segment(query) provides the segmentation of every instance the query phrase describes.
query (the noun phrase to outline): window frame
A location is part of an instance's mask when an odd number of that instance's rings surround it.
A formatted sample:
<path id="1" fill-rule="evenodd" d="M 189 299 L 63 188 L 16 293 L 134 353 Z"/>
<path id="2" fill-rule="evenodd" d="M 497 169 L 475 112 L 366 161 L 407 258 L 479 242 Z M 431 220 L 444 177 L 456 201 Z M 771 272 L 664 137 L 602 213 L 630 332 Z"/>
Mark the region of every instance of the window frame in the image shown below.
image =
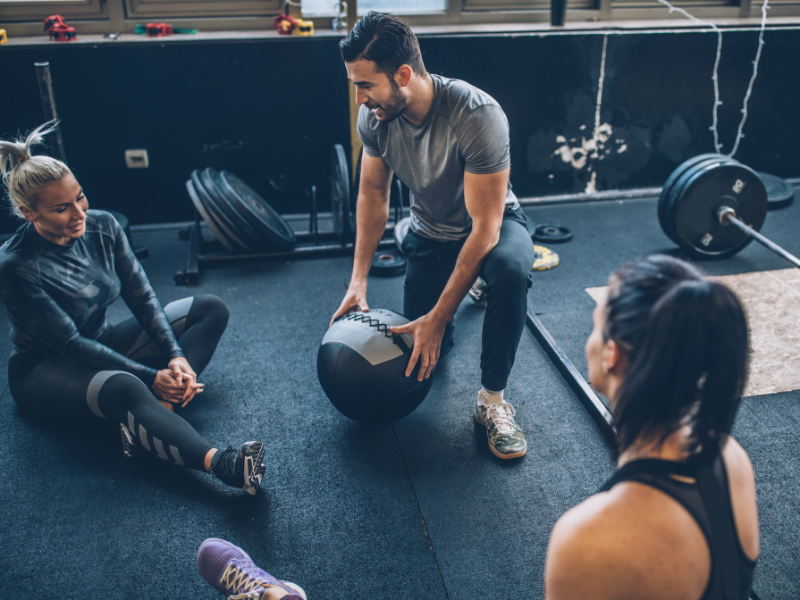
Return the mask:
<path id="1" fill-rule="evenodd" d="M 283 0 L 124 0 L 126 12 L 129 19 L 165 18 L 184 17 L 200 17 L 204 18 L 242 16 L 275 16 L 283 11 L 284 4 Z"/>
<path id="2" fill-rule="evenodd" d="M 155 21 L 170 22 L 173 26 L 194 29 L 219 37 L 225 31 L 232 37 L 249 32 L 272 32 L 274 16 L 284 11 L 284 0 L 93 0 L 33 2 L 24 0 L 0 0 L 0 22 L 11 37 L 32 36 L 31 42 L 40 43 L 42 34 L 42 20 L 51 14 L 60 14 L 78 29 L 79 36 L 112 32 L 133 33 L 137 24 Z M 678 13 L 669 14 L 667 8 L 654 0 L 569 0 L 565 26 L 550 28 L 549 0 L 448 0 L 444 12 L 402 15 L 413 28 L 443 28 L 436 34 L 444 34 L 455 25 L 457 33 L 471 33 L 549 29 L 563 31 L 620 27 L 628 29 L 639 29 L 692 26 L 690 22 Z M 754 20 L 760 20 L 761 0 L 674 0 L 676 5 L 689 7 L 689 11 L 698 18 L 730 26 L 752 25 Z M 770 23 L 779 20 L 800 23 L 800 0 L 770 0 Z M 318 34 L 330 30 L 332 17 L 311 16 Z M 225 11 L 208 10 L 212 2 L 225 7 Z M 293 16 L 300 16 L 300 8 L 291 6 Z"/>
<path id="3" fill-rule="evenodd" d="M 67 20 L 72 19 L 108 19 L 108 0 L 77 0 L 68 2 L 56 0 L 44 2 L 36 1 L 14 0 L 10 1 L 2 0 L 0 4 L 0 24 L 39 20 L 42 21 L 52 15 L 59 14 Z"/>

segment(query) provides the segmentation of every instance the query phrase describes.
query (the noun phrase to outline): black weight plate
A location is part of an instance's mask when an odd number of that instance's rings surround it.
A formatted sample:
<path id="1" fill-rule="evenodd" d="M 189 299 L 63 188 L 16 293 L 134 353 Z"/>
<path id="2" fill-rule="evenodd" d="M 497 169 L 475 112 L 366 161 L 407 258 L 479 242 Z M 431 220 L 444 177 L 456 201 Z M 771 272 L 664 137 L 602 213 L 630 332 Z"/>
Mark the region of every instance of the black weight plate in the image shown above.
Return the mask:
<path id="1" fill-rule="evenodd" d="M 351 240 L 350 205 L 350 182 L 346 154 L 342 145 L 336 144 L 332 147 L 329 177 L 330 181 L 331 203 L 331 213 L 334 231 L 341 244 L 344 245 Z"/>
<path id="2" fill-rule="evenodd" d="M 715 154 L 711 154 L 709 158 L 696 162 L 687 168 L 682 170 L 679 176 L 671 187 L 665 203 L 662 228 L 668 237 L 677 244 L 680 245 L 674 227 L 676 220 L 676 209 L 677 203 L 689 182 L 691 181 L 695 174 L 711 165 L 728 164 L 739 164 L 738 162 L 723 155 Z"/>
<path id="3" fill-rule="evenodd" d="M 795 188 L 785 180 L 779 177 L 769 174 L 761 172 L 757 172 L 757 174 L 764 184 L 767 192 L 769 210 L 787 207 L 793 202 L 795 194 Z"/>
<path id="4" fill-rule="evenodd" d="M 223 192 L 219 182 L 219 173 L 212 169 L 196 170 L 196 176 L 193 180 L 196 188 L 200 185 L 217 208 L 222 211 L 241 239 L 246 240 L 249 250 L 254 250 L 263 245 L 263 240 L 247 220 L 245 215 L 241 213 L 227 194 Z"/>
<path id="5" fill-rule="evenodd" d="M 557 224 L 540 224 L 535 227 L 532 239 L 535 241 L 550 243 L 565 243 L 571 240 L 574 235 L 570 229 Z"/>
<path id="6" fill-rule="evenodd" d="M 381 277 L 391 277 L 404 274 L 406 269 L 406 260 L 403 254 L 400 250 L 393 248 L 387 249 L 380 249 L 375 253 L 370 271 L 370 275 Z"/>
<path id="7" fill-rule="evenodd" d="M 285 249 L 290 249 L 296 244 L 296 238 L 294 232 L 286 220 L 265 200 L 254 190 L 238 177 L 229 171 L 223 171 L 216 176 L 214 170 L 207 170 L 212 181 L 216 184 L 218 188 L 236 207 L 239 213 L 256 233 L 260 246 L 264 246 L 264 240 Z"/>
<path id="8" fill-rule="evenodd" d="M 237 248 L 235 242 L 231 241 L 227 237 L 217 225 L 210 215 L 201 201 L 199 196 L 195 190 L 191 179 L 186 181 L 187 190 L 194 206 L 200 215 L 207 224 L 212 233 L 229 252 L 236 252 Z"/>
<path id="9" fill-rule="evenodd" d="M 658 209 L 658 219 L 662 230 L 666 231 L 665 216 L 666 205 L 673 186 L 680 177 L 686 170 L 699 163 L 712 158 L 726 158 L 722 155 L 713 153 L 708 153 L 695 156 L 686 160 L 677 167 L 670 175 L 666 181 L 659 196 Z"/>
<path id="10" fill-rule="evenodd" d="M 219 230 L 241 250 L 249 251 L 253 251 L 252 240 L 242 234 L 240 230 L 211 198 L 208 193 L 199 181 L 199 171 L 194 171 L 191 178 L 194 190 L 199 198 L 206 211 Z"/>
<path id="11" fill-rule="evenodd" d="M 209 205 L 207 208 L 212 216 L 233 239 L 240 240 L 245 245 L 241 247 L 251 251 L 259 247 L 261 241 L 255 231 L 238 211 L 236 206 L 209 180 L 205 178 L 203 171 L 196 170 L 192 171 L 192 180 L 195 188 L 204 203 Z"/>
<path id="12" fill-rule="evenodd" d="M 679 245 L 694 258 L 724 258 L 737 253 L 752 241 L 752 237 L 734 227 L 722 225 L 718 217 L 718 209 L 722 206 L 728 206 L 734 209 L 739 219 L 757 231 L 762 227 L 767 214 L 768 204 L 765 185 L 753 170 L 743 165 L 728 162 L 711 164 L 696 169 L 690 181 L 686 183 L 674 207 L 675 221 L 673 225 Z"/>

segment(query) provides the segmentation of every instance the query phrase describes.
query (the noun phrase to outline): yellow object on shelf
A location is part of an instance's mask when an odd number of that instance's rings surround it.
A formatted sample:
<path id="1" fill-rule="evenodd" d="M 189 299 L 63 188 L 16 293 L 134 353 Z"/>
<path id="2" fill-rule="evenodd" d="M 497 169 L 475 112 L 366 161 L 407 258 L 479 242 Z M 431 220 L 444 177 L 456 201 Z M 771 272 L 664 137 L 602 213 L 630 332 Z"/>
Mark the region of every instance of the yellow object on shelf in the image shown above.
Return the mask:
<path id="1" fill-rule="evenodd" d="M 0 29 L 0 45 L 7 44 L 7 34 L 5 29 Z"/>
<path id="2" fill-rule="evenodd" d="M 308 20 L 299 19 L 295 19 L 296 23 L 294 30 L 292 31 L 292 35 L 305 36 L 309 36 L 313 35 L 314 31 L 314 26 L 312 21 Z"/>

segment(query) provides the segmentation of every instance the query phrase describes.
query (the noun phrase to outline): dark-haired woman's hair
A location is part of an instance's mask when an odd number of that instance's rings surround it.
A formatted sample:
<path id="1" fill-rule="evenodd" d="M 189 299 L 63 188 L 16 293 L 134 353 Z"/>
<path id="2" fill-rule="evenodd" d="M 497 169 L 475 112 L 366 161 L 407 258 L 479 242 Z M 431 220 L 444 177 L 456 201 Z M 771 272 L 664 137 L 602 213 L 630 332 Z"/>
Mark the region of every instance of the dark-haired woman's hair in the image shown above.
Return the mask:
<path id="1" fill-rule="evenodd" d="M 653 256 L 624 267 L 610 277 L 604 337 L 615 341 L 629 362 L 613 412 L 617 433 L 617 452 L 622 453 L 641 437 L 657 436 L 661 442 L 684 425 L 691 426 L 692 433 L 687 450 L 694 456 L 715 453 L 730 433 L 747 377 L 748 353 L 748 331 L 745 313 L 736 295 L 724 285 L 705 279 L 695 267 L 669 256 Z"/>
<path id="2" fill-rule="evenodd" d="M 406 23 L 395 16 L 371 11 L 358 21 L 346 37 L 339 44 L 342 58 L 347 64 L 362 59 L 374 62 L 378 70 L 391 78 L 403 64 L 408 64 L 420 77 L 426 74 L 417 38 Z"/>

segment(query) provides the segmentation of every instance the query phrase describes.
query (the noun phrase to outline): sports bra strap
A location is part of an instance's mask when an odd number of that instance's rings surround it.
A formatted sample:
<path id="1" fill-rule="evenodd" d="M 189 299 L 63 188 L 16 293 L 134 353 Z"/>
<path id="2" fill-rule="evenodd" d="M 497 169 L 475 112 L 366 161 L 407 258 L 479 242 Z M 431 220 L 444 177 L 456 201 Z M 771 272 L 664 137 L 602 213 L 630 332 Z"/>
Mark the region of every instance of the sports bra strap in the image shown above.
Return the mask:
<path id="1" fill-rule="evenodd" d="M 615 472 L 615 473 L 604 485 L 600 491 L 603 492 L 608 491 L 613 487 L 619 483 L 633 479 L 638 475 L 662 476 L 667 477 L 674 475 L 691 478 L 696 478 L 696 467 L 690 464 L 668 461 L 657 459 L 638 459 L 626 464 Z"/>
<path id="2" fill-rule="evenodd" d="M 715 461 L 701 467 L 697 472 L 697 481 L 699 490 L 704 502 L 711 530 L 711 555 L 713 559 L 715 568 L 721 579 L 723 595 L 726 600 L 738 600 L 740 593 L 740 576 L 738 550 L 739 546 L 730 502 L 724 493 L 719 480 L 714 472 Z"/>
<path id="3" fill-rule="evenodd" d="M 612 476 L 600 490 L 602 492 L 608 491 L 618 483 L 631 480 L 644 483 L 638 476 L 643 475 L 668 478 L 675 475 L 696 479 L 697 488 L 702 498 L 710 528 L 709 537 L 710 550 L 713 563 L 712 575 L 719 578 L 725 600 L 739 600 L 741 583 L 740 578 L 738 549 L 739 547 L 730 500 L 723 490 L 723 484 L 715 472 L 716 464 L 720 462 L 721 471 L 727 485 L 727 477 L 721 455 L 717 454 L 713 460 L 701 463 L 693 462 L 677 462 L 654 459 L 640 459 L 627 463 Z"/>

